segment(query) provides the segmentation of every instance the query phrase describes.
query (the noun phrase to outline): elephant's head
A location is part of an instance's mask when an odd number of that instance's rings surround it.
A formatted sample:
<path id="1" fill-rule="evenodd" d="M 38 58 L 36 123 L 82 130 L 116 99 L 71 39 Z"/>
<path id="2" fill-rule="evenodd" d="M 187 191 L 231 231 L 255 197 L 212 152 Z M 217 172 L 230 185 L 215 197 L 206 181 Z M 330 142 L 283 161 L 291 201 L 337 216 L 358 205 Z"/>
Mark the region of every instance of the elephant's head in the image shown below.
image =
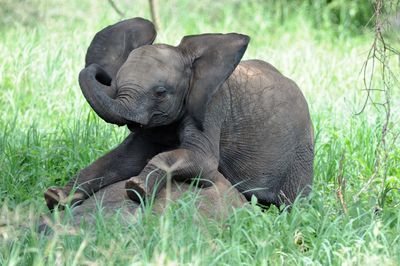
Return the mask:
<path id="1" fill-rule="evenodd" d="M 97 33 L 88 49 L 86 60 L 86 67 L 80 73 L 79 82 L 84 95 L 89 103 L 99 116 L 107 122 L 120 125 L 153 127 L 167 125 L 186 115 L 190 115 L 201 129 L 207 105 L 212 96 L 224 81 L 230 76 L 242 57 L 249 41 L 249 36 L 234 33 L 226 34 L 208 34 L 189 36 L 184 37 L 177 47 L 160 44 L 151 45 L 156 35 L 153 24 L 145 19 L 135 18 L 121 22 L 108 27 Z"/>

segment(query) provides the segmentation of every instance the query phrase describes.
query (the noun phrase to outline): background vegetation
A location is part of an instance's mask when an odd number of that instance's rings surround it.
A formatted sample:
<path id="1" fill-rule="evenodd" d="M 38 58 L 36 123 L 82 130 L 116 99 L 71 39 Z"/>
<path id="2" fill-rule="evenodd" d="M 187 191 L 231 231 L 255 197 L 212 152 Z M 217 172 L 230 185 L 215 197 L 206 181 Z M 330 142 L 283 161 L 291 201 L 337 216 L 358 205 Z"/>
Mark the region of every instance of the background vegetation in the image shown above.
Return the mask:
<path id="1" fill-rule="evenodd" d="M 308 100 L 316 134 L 315 182 L 313 192 L 309 199 L 296 201 L 291 213 L 273 208 L 263 212 L 255 205 L 237 211 L 226 221 L 212 221 L 202 218 L 193 207 L 193 200 L 189 197 L 175 204 L 161 217 L 154 217 L 148 211 L 138 222 L 126 227 L 116 218 L 111 221 L 104 220 L 99 212 L 95 228 L 73 228 L 64 223 L 56 224 L 52 236 L 36 234 L 35 224 L 40 214 L 46 210 L 42 194 L 47 186 L 64 183 L 80 169 L 117 144 L 127 135 L 127 129 L 105 124 L 90 109 L 79 89 L 77 75 L 83 66 L 85 51 L 95 32 L 122 19 L 110 6 L 108 1 L 0 0 L 0 246 L 0 265 L 7 265 L 105 265 L 134 263 L 211 265 L 216 264 L 236 265 L 240 263 L 252 265 L 338 264 L 397 265 L 400 261 L 400 188 L 399 109 L 399 88 L 395 77 L 382 79 L 380 62 L 376 61 L 375 70 L 367 64 L 365 76 L 362 69 L 376 35 L 374 2 L 337 0 L 249 1 L 232 0 L 212 1 L 172 0 L 158 3 L 161 25 L 156 42 L 177 44 L 184 35 L 208 32 L 241 32 L 251 36 L 251 42 L 244 58 L 259 58 L 270 62 L 299 85 Z M 144 0 L 130 1 L 114 1 L 127 17 L 141 16 L 150 19 L 148 2 Z M 356 115 L 362 109 L 366 96 L 364 78 L 368 81 L 373 73 L 371 96 L 373 101 L 386 104 L 389 94 L 390 104 L 390 120 L 386 115 L 387 105 L 374 105 L 369 101 L 364 111 Z M 398 46 L 400 28 L 384 26 L 381 30 L 388 43 Z M 394 74 L 399 73 L 399 58 L 387 53 L 384 62 Z M 395 5 L 386 0 L 384 14 L 395 25 Z"/>

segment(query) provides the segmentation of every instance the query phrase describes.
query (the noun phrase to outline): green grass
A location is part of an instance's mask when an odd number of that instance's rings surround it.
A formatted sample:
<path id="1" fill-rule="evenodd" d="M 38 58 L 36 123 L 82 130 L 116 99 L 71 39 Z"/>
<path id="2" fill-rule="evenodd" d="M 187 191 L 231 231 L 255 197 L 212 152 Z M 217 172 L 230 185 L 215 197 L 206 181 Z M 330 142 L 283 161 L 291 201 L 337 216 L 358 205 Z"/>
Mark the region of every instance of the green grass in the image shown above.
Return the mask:
<path id="1" fill-rule="evenodd" d="M 147 212 L 138 221 L 125 228 L 118 218 L 106 221 L 99 213 L 95 228 L 73 228 L 63 223 L 57 227 L 53 235 L 45 236 L 35 233 L 34 223 L 46 209 L 42 195 L 45 188 L 51 185 L 62 185 L 80 169 L 119 143 L 129 133 L 126 129 L 106 124 L 91 111 L 79 89 L 77 76 L 84 63 L 85 51 L 95 32 L 120 19 L 105 1 L 32 1 L 18 4 L 18 20 L 9 19 L 13 12 L 7 11 L 0 26 L 0 202 L 2 206 L 0 214 L 0 265 L 72 265 L 96 265 L 166 263 L 210 265 L 216 264 L 237 265 L 313 264 L 330 265 L 346 264 L 395 265 L 400 263 L 400 192 L 394 189 L 387 193 L 382 210 L 377 212 L 383 180 L 379 176 L 360 197 L 354 198 L 374 172 L 375 149 L 381 134 L 382 112 L 370 106 L 360 115 L 354 115 L 361 107 L 365 96 L 360 71 L 373 37 L 371 33 L 347 31 L 345 24 L 318 27 L 307 17 L 307 8 L 303 7 L 287 16 L 273 10 L 280 6 L 237 1 L 198 1 L 174 0 L 160 6 L 162 26 L 156 41 L 177 44 L 184 35 L 208 32 L 240 32 L 250 35 L 252 39 L 244 58 L 258 58 L 270 62 L 299 85 L 308 100 L 316 134 L 315 182 L 313 192 L 309 199 L 296 201 L 291 212 L 280 212 L 275 207 L 263 212 L 256 206 L 238 210 L 225 221 L 210 221 L 196 212 L 192 198 L 186 197 L 174 205 L 160 218 Z M 388 179 L 385 184 L 394 188 L 400 188 L 400 156 L 399 141 L 394 138 L 400 131 L 395 125 L 399 120 L 399 90 L 393 89 L 392 104 L 393 121 L 387 143 L 391 146 L 386 162 Z M 126 17 L 150 17 L 146 0 L 119 3 L 127 12 Z M 336 194 L 337 178 L 340 174 L 347 180 L 344 195 L 349 210 L 345 215 Z M 399 73 L 399 69 L 393 57 L 393 69 Z"/>

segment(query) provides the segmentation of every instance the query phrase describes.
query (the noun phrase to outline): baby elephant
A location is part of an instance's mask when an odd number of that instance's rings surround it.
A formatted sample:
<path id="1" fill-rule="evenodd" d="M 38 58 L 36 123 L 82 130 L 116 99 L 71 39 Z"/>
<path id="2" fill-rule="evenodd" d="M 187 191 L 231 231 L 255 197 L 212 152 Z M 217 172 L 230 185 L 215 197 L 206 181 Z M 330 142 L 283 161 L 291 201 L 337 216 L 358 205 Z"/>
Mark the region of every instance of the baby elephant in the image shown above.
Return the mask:
<path id="1" fill-rule="evenodd" d="M 160 189 L 159 194 L 152 201 L 152 209 L 154 213 L 161 214 L 165 209 L 169 200 L 175 201 L 182 197 L 183 193 L 193 193 L 194 197 L 194 204 L 197 208 L 198 212 L 204 217 L 208 217 L 217 220 L 225 220 L 232 212 L 235 208 L 245 206 L 247 201 L 242 194 L 237 191 L 224 177 L 220 176 L 216 182 L 204 188 L 197 188 L 187 183 L 173 181 L 168 189 L 165 187 Z M 96 210 L 99 209 L 103 217 L 109 218 L 119 214 L 122 224 L 125 222 L 129 224 L 137 220 L 137 215 L 140 208 L 139 203 L 129 200 L 126 195 L 125 185 L 125 181 L 120 181 L 104 187 L 85 200 L 80 205 L 73 207 L 71 211 L 72 219 L 69 220 L 73 225 L 78 226 L 83 222 L 91 226 L 95 226 L 96 222 Z M 40 222 L 39 231 L 45 231 L 52 227 L 53 223 L 48 216 L 43 216 Z M 64 214 L 65 213 L 61 213 L 61 218 Z"/>
<path id="2" fill-rule="evenodd" d="M 103 187 L 124 180 L 128 197 L 137 203 L 164 188 L 166 171 L 170 172 L 173 180 L 181 182 L 195 179 L 200 176 L 206 182 L 200 182 L 203 187 L 223 176 L 231 183 L 249 200 L 254 195 L 263 206 L 291 204 L 298 195 L 306 195 L 310 192 L 313 176 L 313 131 L 308 108 L 305 98 L 295 83 L 281 74 L 276 68 L 266 62 L 258 60 L 240 61 L 250 40 L 248 36 L 236 33 L 222 34 L 204 34 L 184 37 L 178 46 L 162 44 L 152 44 L 156 36 L 153 24 L 141 17 L 123 21 L 107 27 L 96 34 L 87 51 L 85 67 L 79 75 L 79 84 L 86 99 L 97 114 L 107 122 L 119 125 L 127 125 L 131 133 L 119 146 L 82 170 L 64 188 L 50 188 L 44 194 L 50 210 L 59 203 L 60 197 L 74 191 L 74 201 L 82 201 Z"/>

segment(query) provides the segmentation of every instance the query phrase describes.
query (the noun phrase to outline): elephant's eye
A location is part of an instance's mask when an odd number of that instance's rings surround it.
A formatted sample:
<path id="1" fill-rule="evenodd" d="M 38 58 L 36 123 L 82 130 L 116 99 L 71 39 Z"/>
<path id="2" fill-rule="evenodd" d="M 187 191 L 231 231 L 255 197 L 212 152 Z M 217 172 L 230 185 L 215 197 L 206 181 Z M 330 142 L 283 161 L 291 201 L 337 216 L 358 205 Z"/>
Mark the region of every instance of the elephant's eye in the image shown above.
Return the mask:
<path id="1" fill-rule="evenodd" d="M 156 96 L 162 98 L 163 96 L 164 98 L 167 92 L 167 89 L 165 87 L 159 86 L 161 87 L 156 87 L 154 90 Z"/>

